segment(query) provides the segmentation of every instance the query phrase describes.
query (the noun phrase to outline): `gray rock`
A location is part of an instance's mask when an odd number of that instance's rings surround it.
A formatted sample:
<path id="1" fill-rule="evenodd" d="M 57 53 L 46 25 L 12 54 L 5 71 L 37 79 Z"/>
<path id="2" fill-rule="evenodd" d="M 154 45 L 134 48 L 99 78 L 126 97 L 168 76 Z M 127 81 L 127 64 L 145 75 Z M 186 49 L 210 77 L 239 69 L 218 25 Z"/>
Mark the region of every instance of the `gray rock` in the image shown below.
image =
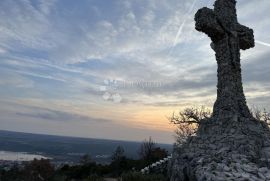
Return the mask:
<path id="1" fill-rule="evenodd" d="M 264 180 L 266 180 L 266 178 L 263 174 L 259 172 L 259 174 L 258 172 L 259 178 L 260 178 Z"/>
<path id="2" fill-rule="evenodd" d="M 270 158 L 270 147 L 267 147 L 262 149 L 262 154 L 263 154 L 265 158 Z"/>
<path id="3" fill-rule="evenodd" d="M 243 170 L 249 173 L 256 174 L 257 172 L 257 171 L 256 167 L 251 166 L 251 163 L 250 165 L 246 164 L 243 164 L 242 166 Z"/>
<path id="4" fill-rule="evenodd" d="M 171 181 L 182 181 L 189 180 L 193 181 L 202 180 L 206 181 L 215 180 L 270 180 L 270 172 L 269 174 L 270 162 L 267 160 L 270 159 L 270 148 L 266 145 L 270 145 L 270 129 L 263 123 L 253 118 L 246 103 L 245 95 L 243 91 L 240 58 L 240 50 L 245 50 L 254 47 L 254 41 L 253 30 L 238 23 L 236 12 L 236 0 L 216 0 L 213 10 L 205 7 L 199 10 L 195 15 L 196 29 L 208 35 L 212 39 L 211 48 L 215 51 L 218 68 L 217 100 L 214 105 L 212 117 L 201 122 L 198 128 L 197 135 L 192 137 L 179 147 L 175 151 L 174 157 L 171 161 L 170 171 Z"/>

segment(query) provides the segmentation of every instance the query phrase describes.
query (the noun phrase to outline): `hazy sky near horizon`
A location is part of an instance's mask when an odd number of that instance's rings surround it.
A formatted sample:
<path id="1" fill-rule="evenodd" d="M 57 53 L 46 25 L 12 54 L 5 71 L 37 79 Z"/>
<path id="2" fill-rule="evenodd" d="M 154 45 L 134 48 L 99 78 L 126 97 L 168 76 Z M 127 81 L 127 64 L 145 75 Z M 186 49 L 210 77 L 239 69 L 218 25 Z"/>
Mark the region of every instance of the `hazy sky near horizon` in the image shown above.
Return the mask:
<path id="1" fill-rule="evenodd" d="M 213 0 L 82 0 L 78 1 L 70 0 L 0 0 L 0 125 L 0 129 L 27 132 L 87 137 L 129 140 L 142 140 L 151 136 L 155 141 L 173 143 L 173 127 L 169 123 L 166 117 L 185 107 L 193 105 L 205 105 L 211 107 L 216 97 L 216 64 L 214 53 L 210 47 L 210 39 L 205 35 L 196 31 L 194 27 L 194 15 L 198 9 L 205 6 L 212 8 Z M 255 48 L 242 52 L 242 61 L 244 88 L 249 105 L 270 109 L 270 82 L 269 78 L 270 70 L 270 21 L 269 0 L 238 0 L 237 8 L 239 22 L 244 25 L 253 28 L 255 32 L 256 44 Z"/>

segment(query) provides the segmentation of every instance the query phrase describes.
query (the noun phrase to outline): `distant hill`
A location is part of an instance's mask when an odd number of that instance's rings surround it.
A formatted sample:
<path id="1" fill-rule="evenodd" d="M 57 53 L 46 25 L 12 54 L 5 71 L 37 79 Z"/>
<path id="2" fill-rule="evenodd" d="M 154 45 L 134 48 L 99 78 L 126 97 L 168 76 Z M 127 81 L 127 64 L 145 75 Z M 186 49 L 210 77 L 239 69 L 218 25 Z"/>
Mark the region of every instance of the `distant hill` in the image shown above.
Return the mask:
<path id="1" fill-rule="evenodd" d="M 119 145 L 123 147 L 127 156 L 133 158 L 137 158 L 138 156 L 137 152 L 142 142 L 121 141 L 101 139 L 81 138 L 73 137 L 57 136 L 37 134 L 26 133 L 6 131 L 0 131 L 0 151 L 26 152 L 33 154 L 40 154 L 52 158 L 56 161 L 78 161 L 81 156 L 85 154 L 89 154 L 96 161 L 105 163 L 110 161 L 110 156 L 115 149 Z M 171 152 L 172 148 L 172 145 L 166 144 L 159 144 L 157 145 Z"/>

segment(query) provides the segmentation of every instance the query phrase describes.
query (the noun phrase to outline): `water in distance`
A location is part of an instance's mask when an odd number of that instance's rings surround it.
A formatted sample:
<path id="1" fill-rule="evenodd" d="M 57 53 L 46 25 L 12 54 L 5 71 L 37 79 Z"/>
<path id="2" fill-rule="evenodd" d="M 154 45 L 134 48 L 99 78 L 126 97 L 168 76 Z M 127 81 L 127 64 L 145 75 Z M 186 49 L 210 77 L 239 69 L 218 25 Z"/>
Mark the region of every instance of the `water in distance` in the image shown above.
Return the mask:
<path id="1" fill-rule="evenodd" d="M 88 154 L 90 155 L 92 159 L 100 163 L 109 163 L 111 160 L 111 153 L 115 150 L 117 146 L 121 146 L 125 149 L 125 154 L 127 157 L 137 159 L 138 157 L 138 152 L 141 142 L 122 141 L 112 140 L 99 139 L 83 138 L 72 137 L 56 136 L 36 134 L 25 133 L 5 131 L 0 131 L 0 151 L 2 151 L 0 155 L 0 160 L 9 159 L 22 159 L 28 160 L 36 158 L 51 158 L 52 161 L 63 162 L 78 162 L 83 155 Z M 164 148 L 170 152 L 172 149 L 172 145 L 168 144 L 158 144 L 159 147 Z"/>

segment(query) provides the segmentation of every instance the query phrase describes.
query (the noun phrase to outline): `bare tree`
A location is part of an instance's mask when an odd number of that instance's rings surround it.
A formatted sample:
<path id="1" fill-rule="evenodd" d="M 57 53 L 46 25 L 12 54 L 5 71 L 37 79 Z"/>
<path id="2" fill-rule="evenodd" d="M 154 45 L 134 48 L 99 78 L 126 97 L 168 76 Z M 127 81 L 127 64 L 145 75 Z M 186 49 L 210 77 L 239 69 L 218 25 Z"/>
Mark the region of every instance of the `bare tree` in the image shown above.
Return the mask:
<path id="1" fill-rule="evenodd" d="M 114 174 L 116 174 L 118 176 L 122 173 L 126 166 L 126 158 L 124 148 L 122 146 L 118 146 L 114 152 L 113 151 L 112 158 L 111 156 L 112 161 L 110 165 L 113 170 Z"/>
<path id="2" fill-rule="evenodd" d="M 151 160 L 152 154 L 153 151 L 156 146 L 156 144 L 152 139 L 150 136 L 148 140 L 144 140 L 140 147 L 138 152 L 141 159 L 146 160 Z"/>
<path id="3" fill-rule="evenodd" d="M 169 118 L 169 121 L 177 126 L 175 132 L 176 144 L 179 145 L 180 145 L 189 137 L 196 134 L 196 130 L 197 130 L 199 123 L 200 125 L 201 120 L 205 119 L 210 118 L 211 114 L 212 114 L 210 110 L 203 106 L 199 107 L 195 107 L 187 108 L 182 111 L 179 112 L 178 115 L 173 114 L 172 117 Z"/>
<path id="4" fill-rule="evenodd" d="M 182 111 L 179 112 L 178 115 L 175 115 L 175 113 L 173 113 L 172 117 L 169 118 L 170 122 L 176 125 L 183 124 L 200 124 L 200 121 L 207 118 L 210 118 L 211 114 L 212 114 L 210 110 L 203 106 L 199 107 L 200 108 L 195 107 L 187 108 Z"/>
<path id="5" fill-rule="evenodd" d="M 177 128 L 175 130 L 175 137 L 176 143 L 177 145 L 181 145 L 187 138 L 193 135 L 195 135 L 197 128 L 197 126 L 196 125 L 184 124 L 180 124 L 182 125 L 177 125 Z"/>
<path id="6" fill-rule="evenodd" d="M 118 146 L 114 152 L 113 151 L 112 158 L 111 156 L 112 161 L 118 161 L 122 160 L 125 156 L 125 152 L 123 147 L 122 146 Z"/>
<path id="7" fill-rule="evenodd" d="M 196 129 L 197 131 L 198 126 L 201 122 L 203 120 L 211 117 L 212 113 L 212 111 L 203 106 L 199 107 L 195 107 L 187 108 L 182 111 L 180 111 L 177 115 L 173 114 L 172 117 L 168 118 L 171 123 L 176 125 L 177 126 L 175 131 L 176 135 L 175 136 L 177 145 L 180 145 L 189 137 L 196 134 Z M 252 113 L 253 117 L 268 124 L 270 127 L 270 112 L 265 109 L 262 110 L 257 108 L 254 108 L 249 111 Z"/>
<path id="8" fill-rule="evenodd" d="M 250 110 L 254 118 L 256 118 L 256 119 L 264 122 L 270 126 L 270 112 L 265 109 L 265 108 L 262 110 L 255 107 Z"/>

